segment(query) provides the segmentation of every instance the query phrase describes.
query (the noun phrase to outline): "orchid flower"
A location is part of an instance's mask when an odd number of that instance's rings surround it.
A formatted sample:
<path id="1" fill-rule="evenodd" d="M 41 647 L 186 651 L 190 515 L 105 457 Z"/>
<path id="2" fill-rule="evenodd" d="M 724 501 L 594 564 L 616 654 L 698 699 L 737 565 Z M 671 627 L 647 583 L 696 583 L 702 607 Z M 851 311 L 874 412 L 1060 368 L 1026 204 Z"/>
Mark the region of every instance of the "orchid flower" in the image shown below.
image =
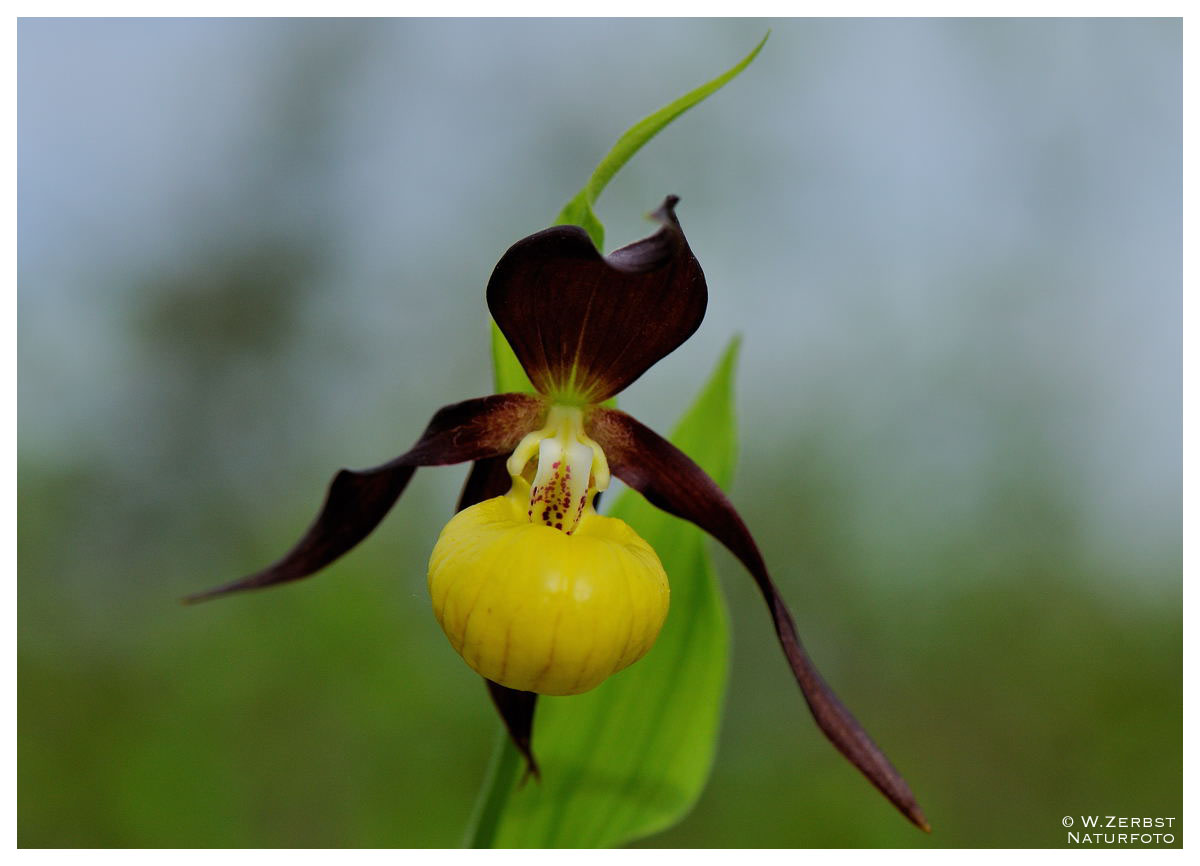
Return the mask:
<path id="1" fill-rule="evenodd" d="M 930 829 L 908 785 L 820 676 L 803 647 L 793 621 L 749 531 L 724 492 L 685 453 L 626 413 L 604 405 L 695 333 L 708 306 L 706 281 L 675 214 L 676 197 L 670 196 L 652 217 L 661 225 L 655 234 L 603 257 L 582 227 L 558 225 L 520 240 L 501 257 L 486 288 L 489 310 L 538 393 L 506 393 L 469 400 L 439 409 L 412 449 L 386 464 L 365 470 L 342 470 L 333 478 L 320 514 L 291 552 L 261 571 L 188 598 L 196 601 L 298 580 L 325 568 L 368 536 L 403 492 L 417 467 L 473 462 L 456 514 L 442 531 L 429 561 L 428 580 L 434 612 L 455 651 L 484 678 L 513 741 L 536 776 L 531 739 L 536 696 L 583 693 L 642 657 L 652 647 L 669 609 L 669 581 L 654 550 L 625 522 L 596 513 L 594 500 L 614 475 L 664 511 L 693 523 L 725 545 L 749 571 L 765 598 L 781 647 L 818 726 L 839 750 L 920 829 Z"/>

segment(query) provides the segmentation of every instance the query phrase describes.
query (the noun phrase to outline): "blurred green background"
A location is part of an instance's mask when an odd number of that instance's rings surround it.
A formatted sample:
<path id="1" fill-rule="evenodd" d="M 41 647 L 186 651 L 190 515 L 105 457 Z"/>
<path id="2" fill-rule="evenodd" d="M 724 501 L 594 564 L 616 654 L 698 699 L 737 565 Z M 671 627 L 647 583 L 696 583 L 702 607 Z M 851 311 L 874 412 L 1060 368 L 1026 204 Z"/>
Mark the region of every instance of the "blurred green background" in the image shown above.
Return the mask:
<path id="1" fill-rule="evenodd" d="M 446 643 L 428 608 L 423 568 L 466 470 L 423 471 L 373 538 L 321 576 L 292 586 L 186 609 L 177 597 L 257 568 L 285 550 L 309 522 L 336 467 L 375 465 L 407 448 L 436 407 L 490 390 L 484 283 L 507 245 L 547 224 L 626 125 L 735 62 L 772 26 L 766 51 L 739 80 L 666 131 L 617 178 L 598 206 L 615 246 L 647 233 L 641 217 L 671 191 L 710 284 L 711 308 L 700 333 L 622 396 L 624 407 L 661 431 L 670 428 L 733 333 L 746 337 L 739 375 L 740 465 L 732 495 L 755 533 L 822 671 L 912 783 L 936 832 L 918 834 L 824 741 L 810 721 L 750 581 L 722 550 L 716 554 L 734 620 L 734 650 L 726 717 L 712 782 L 692 815 L 649 846 L 1061 846 L 1063 814 L 1181 816 L 1181 23 L 1171 20 L 468 21 L 21 21 L 19 32 L 19 844 L 26 846 L 450 846 L 459 844 L 498 729 L 483 687 Z"/>

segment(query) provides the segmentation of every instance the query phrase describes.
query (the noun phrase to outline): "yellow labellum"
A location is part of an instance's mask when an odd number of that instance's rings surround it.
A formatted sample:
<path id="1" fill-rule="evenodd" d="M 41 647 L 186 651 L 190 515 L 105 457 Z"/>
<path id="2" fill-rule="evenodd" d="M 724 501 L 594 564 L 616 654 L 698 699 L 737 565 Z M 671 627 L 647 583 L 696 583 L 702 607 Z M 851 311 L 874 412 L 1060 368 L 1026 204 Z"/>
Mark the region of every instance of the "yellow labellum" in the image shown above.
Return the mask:
<path id="1" fill-rule="evenodd" d="M 654 643 L 668 612 L 669 586 L 662 566 L 654 550 L 623 521 L 597 514 L 588 503 L 571 534 L 530 519 L 530 484 L 518 475 L 509 494 L 484 501 L 457 514 L 443 530 L 430 558 L 428 580 L 435 615 L 455 650 L 478 674 L 510 688 L 550 695 L 568 695 L 586 692 L 642 657 Z"/>

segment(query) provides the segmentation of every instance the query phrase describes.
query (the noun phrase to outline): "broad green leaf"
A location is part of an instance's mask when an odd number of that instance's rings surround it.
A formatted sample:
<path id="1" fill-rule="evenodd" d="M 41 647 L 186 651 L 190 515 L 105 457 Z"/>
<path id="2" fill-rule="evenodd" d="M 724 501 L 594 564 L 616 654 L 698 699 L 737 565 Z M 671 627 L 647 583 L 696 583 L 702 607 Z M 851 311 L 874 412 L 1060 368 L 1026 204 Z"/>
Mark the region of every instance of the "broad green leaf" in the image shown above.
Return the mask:
<path id="1" fill-rule="evenodd" d="M 584 227 L 599 251 L 604 249 L 604 228 L 593 209 L 596 200 L 613 177 L 646 143 L 681 115 L 720 89 L 744 70 L 760 52 L 770 35 L 769 31 L 751 52 L 737 64 L 719 76 L 693 90 L 638 122 L 624 133 L 598 165 L 585 185 L 561 210 L 554 224 L 570 224 Z M 534 389 L 500 330 L 493 321 L 491 328 L 492 352 L 496 389 L 497 393 L 516 392 L 534 393 Z"/>
<path id="2" fill-rule="evenodd" d="M 702 791 L 713 761 L 727 676 L 729 645 L 727 613 L 706 550 L 706 536 L 696 528 L 649 505 L 638 493 L 626 490 L 609 513 L 630 523 L 658 552 L 671 582 L 671 608 L 660 638 L 646 657 L 587 694 L 571 697 L 541 697 L 534 728 L 534 745 L 542 770 L 542 780 L 520 783 L 521 763 L 507 739 L 494 760 L 491 779 L 479 806 L 470 843 L 476 847 L 598 847 L 619 845 L 672 826 L 692 807 Z M 730 482 L 736 457 L 732 383 L 739 342 L 733 340 L 708 383 L 670 438 L 725 487 Z"/>

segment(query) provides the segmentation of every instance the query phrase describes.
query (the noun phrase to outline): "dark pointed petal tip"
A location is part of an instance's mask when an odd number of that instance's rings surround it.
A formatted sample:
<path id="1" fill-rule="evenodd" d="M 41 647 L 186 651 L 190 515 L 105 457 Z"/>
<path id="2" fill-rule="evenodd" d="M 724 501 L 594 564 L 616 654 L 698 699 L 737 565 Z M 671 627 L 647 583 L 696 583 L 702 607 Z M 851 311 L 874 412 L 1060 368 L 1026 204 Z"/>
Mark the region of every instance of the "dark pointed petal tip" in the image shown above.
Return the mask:
<path id="1" fill-rule="evenodd" d="M 589 411 L 585 430 L 604 450 L 612 473 L 664 511 L 694 523 L 726 546 L 751 573 L 767 603 L 782 648 L 816 723 L 834 746 L 916 826 L 928 833 L 931 829 L 907 783 L 821 677 L 799 639 L 796 627 L 747 527 L 717 484 L 682 451 L 631 417 L 619 411 L 595 407 Z"/>
<path id="2" fill-rule="evenodd" d="M 181 599 L 185 603 L 194 603 L 249 589 L 256 589 L 297 580 L 314 574 L 353 548 L 371 533 L 401 495 L 417 467 L 459 463 L 472 460 L 484 460 L 509 454 L 525 434 L 540 427 L 546 412 L 544 401 L 525 394 L 502 394 L 466 401 L 439 409 L 413 448 L 388 463 L 367 470 L 340 470 L 333 479 L 318 517 L 291 551 L 269 567 L 242 578 Z"/>
<path id="3" fill-rule="evenodd" d="M 526 778 L 531 776 L 540 781 L 541 777 L 540 769 L 534 756 L 531 742 L 534 717 L 538 694 L 511 689 L 485 678 L 491 699 L 500 715 L 511 740 L 526 763 Z"/>
<path id="4" fill-rule="evenodd" d="M 708 302 L 704 274 L 689 247 L 674 210 L 679 198 L 670 195 L 652 216 L 662 227 L 654 234 L 602 257 L 582 227 L 565 225 L 552 227 L 517 242 L 504 254 L 492 274 L 487 291 L 489 309 L 535 387 L 545 395 L 567 395 L 582 402 L 600 403 L 622 390 L 686 340 L 700 326 Z"/>

